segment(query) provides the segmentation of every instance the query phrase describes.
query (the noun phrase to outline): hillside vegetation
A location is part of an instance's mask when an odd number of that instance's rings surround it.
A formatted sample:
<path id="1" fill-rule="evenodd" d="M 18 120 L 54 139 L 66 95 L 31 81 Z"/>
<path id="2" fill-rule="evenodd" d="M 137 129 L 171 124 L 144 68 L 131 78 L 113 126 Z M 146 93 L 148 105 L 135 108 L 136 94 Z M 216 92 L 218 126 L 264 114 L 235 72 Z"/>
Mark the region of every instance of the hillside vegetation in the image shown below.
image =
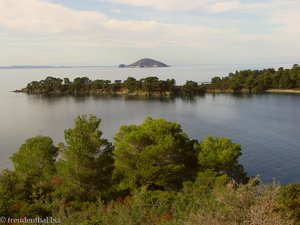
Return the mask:
<path id="1" fill-rule="evenodd" d="M 148 118 L 140 125 L 123 125 L 115 135 L 113 144 L 102 137 L 102 132 L 99 128 L 102 120 L 92 115 L 77 117 L 74 122 L 74 127 L 64 131 L 65 142 L 55 145 L 50 137 L 40 136 L 29 138 L 11 158 L 14 166 L 14 170 L 3 170 L 0 175 L 0 215 L 6 218 L 44 218 L 51 217 L 58 220 L 61 224 L 106 225 L 191 225 L 202 224 L 207 225 L 250 224 L 269 225 L 300 224 L 300 183 L 281 186 L 275 183 L 269 184 L 262 184 L 258 178 L 249 178 L 238 160 L 241 153 L 241 146 L 226 138 L 215 138 L 209 136 L 202 140 L 191 140 L 179 124 L 161 119 Z"/>

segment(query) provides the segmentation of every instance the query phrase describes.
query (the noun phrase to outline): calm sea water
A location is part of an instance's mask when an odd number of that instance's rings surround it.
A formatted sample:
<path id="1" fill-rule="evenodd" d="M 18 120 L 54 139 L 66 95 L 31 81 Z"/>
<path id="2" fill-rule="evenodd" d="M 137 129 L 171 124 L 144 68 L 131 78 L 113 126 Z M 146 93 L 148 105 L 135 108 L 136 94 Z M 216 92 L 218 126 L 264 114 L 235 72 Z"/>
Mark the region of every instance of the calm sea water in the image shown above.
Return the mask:
<path id="1" fill-rule="evenodd" d="M 241 69 L 249 69 L 245 66 L 206 65 L 194 67 L 177 67 L 154 69 L 121 69 L 109 67 L 90 68 L 7 70 L 0 70 L 0 169 L 12 167 L 9 158 L 27 138 L 38 135 L 46 135 L 52 137 L 56 143 L 63 141 L 63 135 L 64 129 L 72 127 L 74 118 L 79 115 L 95 114 L 102 119 L 101 127 L 105 137 L 112 141 L 114 135 L 122 124 L 141 123 L 146 117 L 163 118 L 181 123 L 184 131 L 192 138 L 202 139 L 207 135 L 219 137 L 225 136 L 241 144 L 243 154 L 240 161 L 244 166 L 249 175 L 260 175 L 264 181 L 272 181 L 274 177 L 283 184 L 300 181 L 300 95 L 278 94 L 246 95 L 239 96 L 227 95 L 213 95 L 209 94 L 190 100 L 179 98 L 172 100 L 167 100 L 120 97 L 66 97 L 44 97 L 10 92 L 13 90 L 22 88 L 30 81 L 43 79 L 47 76 L 64 77 L 72 78 L 79 76 L 87 76 L 93 79 L 126 79 L 129 75 L 139 79 L 148 76 L 157 76 L 163 79 L 172 78 L 176 79 L 177 83 L 181 84 L 188 80 L 194 80 L 200 82 L 208 81 L 215 75 L 225 76 L 230 72 Z"/>

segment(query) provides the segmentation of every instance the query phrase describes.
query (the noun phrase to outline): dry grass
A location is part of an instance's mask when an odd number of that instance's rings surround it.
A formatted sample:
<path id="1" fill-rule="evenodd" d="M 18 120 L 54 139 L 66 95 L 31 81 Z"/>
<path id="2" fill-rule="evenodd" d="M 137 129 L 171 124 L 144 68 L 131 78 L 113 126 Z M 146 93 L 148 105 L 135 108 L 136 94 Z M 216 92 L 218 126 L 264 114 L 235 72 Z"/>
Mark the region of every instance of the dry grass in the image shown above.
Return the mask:
<path id="1" fill-rule="evenodd" d="M 250 183 L 246 185 L 238 185 L 235 183 L 230 183 L 225 187 L 215 191 L 214 194 L 216 200 L 216 204 L 212 207 L 201 209 L 197 212 L 191 213 L 184 225 L 290 225 L 294 223 L 289 219 L 289 215 L 284 214 L 279 211 L 276 203 L 276 199 L 279 189 L 279 185 L 273 184 L 267 186 L 261 185 L 257 186 Z"/>

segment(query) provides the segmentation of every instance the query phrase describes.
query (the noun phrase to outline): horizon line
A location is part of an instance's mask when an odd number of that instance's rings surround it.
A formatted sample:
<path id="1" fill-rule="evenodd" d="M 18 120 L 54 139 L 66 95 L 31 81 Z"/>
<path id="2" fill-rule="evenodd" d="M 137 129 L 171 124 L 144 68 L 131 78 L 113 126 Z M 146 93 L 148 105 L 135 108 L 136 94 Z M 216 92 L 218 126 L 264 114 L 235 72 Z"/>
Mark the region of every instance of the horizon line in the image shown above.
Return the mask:
<path id="1" fill-rule="evenodd" d="M 4 66 L 0 66 L 0 69 L 53 69 L 58 68 L 56 69 L 65 68 L 83 68 L 102 67 L 114 67 L 118 68 L 118 65 L 28 65 L 24 64 L 26 65 L 14 65 Z M 170 67 L 184 67 L 191 66 L 189 67 L 204 66 L 223 65 L 254 65 L 252 66 L 259 65 L 264 65 L 271 64 L 275 65 L 290 64 L 296 64 L 300 63 L 300 61 L 298 62 L 293 61 L 295 62 L 270 62 L 250 63 L 212 63 L 192 64 L 181 64 L 170 65 Z"/>

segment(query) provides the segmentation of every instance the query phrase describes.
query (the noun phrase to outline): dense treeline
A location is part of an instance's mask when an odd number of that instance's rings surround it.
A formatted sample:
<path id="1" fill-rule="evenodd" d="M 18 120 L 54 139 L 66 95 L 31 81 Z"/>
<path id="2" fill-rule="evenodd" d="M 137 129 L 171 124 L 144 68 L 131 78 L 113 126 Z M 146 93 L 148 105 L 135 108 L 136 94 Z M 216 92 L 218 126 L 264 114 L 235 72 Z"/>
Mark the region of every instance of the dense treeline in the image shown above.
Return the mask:
<path id="1" fill-rule="evenodd" d="M 280 67 L 277 71 L 273 68 L 261 70 L 248 70 L 236 71 L 235 73 L 231 73 L 227 76 L 222 78 L 218 77 L 212 78 L 210 85 L 207 85 L 207 90 L 211 92 L 233 92 L 240 93 L 238 92 L 255 93 L 259 93 L 264 91 L 268 89 L 295 89 L 300 88 L 300 68 L 298 64 L 296 64 L 290 69 L 285 69 Z"/>
<path id="2" fill-rule="evenodd" d="M 201 93 L 205 90 L 199 86 L 197 82 L 188 81 L 182 86 L 176 86 L 176 83 L 174 79 L 161 80 L 156 77 L 149 77 L 138 80 L 132 77 L 128 77 L 127 79 L 122 82 L 121 80 L 116 80 L 113 82 L 109 80 L 91 80 L 87 77 L 78 77 L 71 81 L 67 78 L 62 79 L 58 78 L 51 77 L 47 77 L 46 79 L 39 81 L 34 81 L 28 84 L 27 87 L 21 90 L 22 92 L 42 94 L 122 94 L 145 95 L 170 96 L 185 95 L 193 95 Z"/>
<path id="3" fill-rule="evenodd" d="M 161 119 L 148 118 L 140 125 L 122 125 L 114 138 L 114 144 L 104 139 L 99 128 L 101 120 L 93 116 L 83 116 L 75 119 L 74 127 L 64 131 L 65 142 L 55 146 L 50 137 L 39 136 L 28 139 L 11 158 L 15 170 L 3 170 L 0 175 L 0 215 L 6 218 L 19 218 L 52 217 L 61 220 L 62 224 L 116 224 L 120 225 L 149 224 L 210 224 L 300 224 L 300 184 L 292 184 L 281 187 L 277 184 L 263 185 L 255 178 L 248 178 L 243 168 L 238 162 L 238 158 L 241 154 L 241 146 L 225 138 L 207 137 L 201 141 L 190 139 L 179 124 Z"/>
<path id="4" fill-rule="evenodd" d="M 213 77 L 210 84 L 198 84 L 198 82 L 187 80 L 184 85 L 176 85 L 176 81 L 173 79 L 161 80 L 157 77 L 148 77 L 138 80 L 132 77 L 128 77 L 125 81 L 117 80 L 114 81 L 97 79 L 98 80 L 91 80 L 87 77 L 78 77 L 71 81 L 67 78 L 61 79 L 62 78 L 47 77 L 46 79 L 38 81 L 33 81 L 27 85 L 27 87 L 16 92 L 23 92 L 37 94 L 71 94 L 75 95 L 84 94 L 110 94 L 160 96 L 193 96 L 205 93 L 260 93 L 270 89 L 300 89 L 300 68 L 298 64 L 296 64 L 290 69 L 285 69 L 281 67 L 276 71 L 276 70 L 272 68 L 261 70 L 244 70 L 231 73 L 227 76 L 222 78 L 218 77 Z"/>

